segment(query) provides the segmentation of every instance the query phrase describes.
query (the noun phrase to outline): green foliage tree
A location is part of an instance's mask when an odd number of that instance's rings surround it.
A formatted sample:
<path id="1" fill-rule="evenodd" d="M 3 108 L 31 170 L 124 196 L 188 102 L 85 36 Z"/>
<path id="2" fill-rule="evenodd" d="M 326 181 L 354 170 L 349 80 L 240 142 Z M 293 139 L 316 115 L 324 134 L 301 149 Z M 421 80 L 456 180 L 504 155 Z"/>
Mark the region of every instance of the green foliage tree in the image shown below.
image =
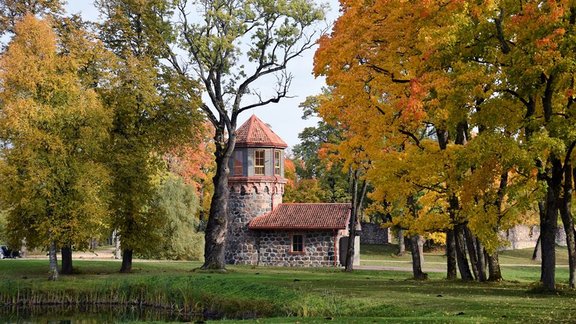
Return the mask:
<path id="1" fill-rule="evenodd" d="M 157 197 L 153 201 L 151 207 L 152 211 L 159 214 L 165 221 L 163 227 L 160 228 L 160 240 L 156 242 L 154 247 L 141 253 L 145 258 L 158 258 L 176 260 L 201 260 L 203 249 L 203 235 L 197 231 L 199 221 L 196 217 L 196 213 L 200 206 L 196 195 L 194 186 L 184 183 L 182 178 L 168 172 L 161 180 L 157 190 Z"/>
<path id="2" fill-rule="evenodd" d="M 111 124 L 111 113 L 101 103 L 96 93 L 83 85 L 76 68 L 83 62 L 58 39 L 48 23 L 27 14 L 15 27 L 15 35 L 0 60 L 0 70 L 2 113 L 0 117 L 0 134 L 3 145 L 0 161 L 0 170 L 3 181 L 2 194 L 3 206 L 8 207 L 8 231 L 11 244 L 16 247 L 24 238 L 29 247 L 49 247 L 50 265 L 50 279 L 57 279 L 56 248 L 70 245 L 85 246 L 89 240 L 102 231 L 108 224 L 105 194 L 109 179 L 106 168 L 100 161 Z"/>
<path id="3" fill-rule="evenodd" d="M 294 146 L 293 152 L 296 176 L 295 185 L 287 188 L 285 196 L 286 201 L 303 202 L 345 202 L 350 200 L 348 172 L 343 171 L 342 163 L 330 159 L 330 146 L 342 142 L 342 130 L 335 126 L 320 120 L 315 127 L 306 127 L 299 135 L 300 143 Z M 318 117 L 318 108 L 322 100 L 329 100 L 329 92 L 325 91 L 322 95 L 308 97 L 300 106 L 303 110 L 303 119 Z"/>
<path id="4" fill-rule="evenodd" d="M 160 240 L 161 233 L 156 229 L 163 228 L 165 220 L 149 208 L 155 196 L 153 177 L 161 168 L 163 154 L 178 145 L 192 140 L 196 132 L 196 125 L 200 126 L 201 118 L 197 112 L 198 100 L 194 83 L 183 79 L 164 67 L 159 61 L 166 53 L 165 46 L 173 40 L 173 28 L 168 20 L 172 15 L 172 8 L 169 1 L 107 0 L 95 2 L 105 19 L 100 27 L 102 40 L 116 55 L 117 61 L 111 86 L 101 89 L 106 103 L 114 110 L 114 117 L 110 147 L 109 164 L 113 176 L 112 195 L 113 225 L 121 238 L 122 252 L 121 272 L 131 272 L 133 253 L 142 253 L 154 247 L 156 239 Z"/>
<path id="5" fill-rule="evenodd" d="M 3 0 L 0 4 L 0 36 L 9 33 L 14 33 L 16 23 L 20 21 L 26 14 L 36 15 L 40 15 L 44 17 L 52 17 L 63 13 L 63 1 L 59 0 Z"/>
<path id="6" fill-rule="evenodd" d="M 7 236 L 7 232 L 6 228 L 7 224 L 7 212 L 4 210 L 0 209 L 0 243 L 4 244 L 8 243 L 6 242 Z"/>

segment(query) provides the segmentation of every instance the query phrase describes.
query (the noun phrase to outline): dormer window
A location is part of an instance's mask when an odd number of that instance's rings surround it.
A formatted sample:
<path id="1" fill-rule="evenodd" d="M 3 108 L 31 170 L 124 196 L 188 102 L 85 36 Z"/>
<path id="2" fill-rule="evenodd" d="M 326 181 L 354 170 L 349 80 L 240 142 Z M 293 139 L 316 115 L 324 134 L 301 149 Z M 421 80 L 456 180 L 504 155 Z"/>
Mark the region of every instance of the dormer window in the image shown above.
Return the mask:
<path id="1" fill-rule="evenodd" d="M 277 175 L 281 175 L 281 151 L 279 150 L 275 150 L 274 153 L 274 174 Z"/>
<path id="2" fill-rule="evenodd" d="M 258 150 L 254 151 L 254 174 L 257 175 L 265 175 L 265 150 Z"/>

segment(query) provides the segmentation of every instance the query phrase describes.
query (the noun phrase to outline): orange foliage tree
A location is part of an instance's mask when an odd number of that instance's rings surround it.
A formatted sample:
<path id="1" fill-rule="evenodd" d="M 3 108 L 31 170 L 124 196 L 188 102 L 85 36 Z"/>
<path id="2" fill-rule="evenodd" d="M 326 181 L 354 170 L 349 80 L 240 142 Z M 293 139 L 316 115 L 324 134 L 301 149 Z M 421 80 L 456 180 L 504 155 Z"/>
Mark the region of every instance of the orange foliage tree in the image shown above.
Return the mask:
<path id="1" fill-rule="evenodd" d="M 171 153 L 165 156 L 170 171 L 175 173 L 182 177 L 185 183 L 194 185 L 199 201 L 198 217 L 202 222 L 206 222 L 206 212 L 209 208 L 213 191 L 213 186 L 210 180 L 213 176 L 215 168 L 214 155 L 214 145 L 211 138 L 213 132 L 213 128 L 211 124 L 206 123 L 203 128 L 199 129 L 197 135 L 198 139 L 191 142 L 192 144 L 181 145 L 173 149 Z"/>
<path id="2" fill-rule="evenodd" d="M 489 254 L 490 279 L 500 280 L 496 251 L 501 241 L 496 233 L 521 221 L 519 216 L 534 206 L 545 188 L 549 198 L 541 202 L 543 245 L 549 246 L 553 239 L 556 216 L 559 210 L 568 232 L 570 261 L 574 252 L 573 231 L 566 203 L 570 202 L 573 184 L 570 162 L 574 145 L 571 126 L 572 90 L 574 83 L 571 76 L 572 46 L 569 41 L 576 11 L 568 1 L 520 3 L 513 1 L 474 2 L 470 1 L 366 1 L 342 0 L 341 5 L 342 15 L 335 24 L 332 34 L 322 38 L 315 59 L 315 74 L 325 75 L 328 84 L 334 87 L 333 98 L 322 105 L 320 113 L 327 120 L 345 125 L 347 146 L 362 143 L 373 164 L 367 177 L 375 182 L 375 198 L 397 208 L 416 222 L 405 222 L 411 231 L 424 232 L 441 229 L 447 233 L 448 278 L 456 277 L 456 262 L 463 278 L 484 280 L 484 250 Z M 553 289 L 553 249 L 548 249 L 542 269 L 545 287 Z M 416 212 L 408 212 L 416 197 L 425 205 Z M 435 221 L 435 215 L 442 215 L 442 222 Z M 536 184 L 536 173 L 541 184 Z M 421 216 L 431 217 L 427 222 Z"/>

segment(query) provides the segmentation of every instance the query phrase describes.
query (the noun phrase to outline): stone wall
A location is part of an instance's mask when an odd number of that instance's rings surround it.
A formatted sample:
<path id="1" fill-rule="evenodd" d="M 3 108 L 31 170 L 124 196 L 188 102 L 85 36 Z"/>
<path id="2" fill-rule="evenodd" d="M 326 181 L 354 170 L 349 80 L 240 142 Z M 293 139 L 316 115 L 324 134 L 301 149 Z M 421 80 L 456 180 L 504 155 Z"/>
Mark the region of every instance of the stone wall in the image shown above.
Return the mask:
<path id="1" fill-rule="evenodd" d="M 538 238 L 540 234 L 540 227 L 538 226 L 517 225 L 510 229 L 506 231 L 500 233 L 501 237 L 508 241 L 510 244 L 501 248 L 504 250 L 510 250 L 528 248 L 534 248 L 536 244 Z M 560 246 L 566 246 L 566 236 L 563 226 L 558 226 L 556 234 L 556 244 Z"/>
<path id="2" fill-rule="evenodd" d="M 510 250 L 528 248 L 534 248 L 540 234 L 540 230 L 539 226 L 518 225 L 508 230 L 500 232 L 500 235 L 504 240 L 510 243 L 500 248 L 503 250 Z M 362 223 L 361 240 L 361 244 L 385 244 L 390 242 L 391 237 L 389 228 L 381 228 L 377 225 L 369 223 Z M 557 227 L 556 244 L 559 246 L 566 246 L 566 237 L 565 232 L 562 226 Z"/>
<path id="3" fill-rule="evenodd" d="M 390 243 L 390 228 L 383 228 L 377 224 L 361 222 L 360 243 L 363 244 L 385 244 Z"/>
<path id="4" fill-rule="evenodd" d="M 274 266 L 297 267 L 321 267 L 338 265 L 338 247 L 335 248 L 334 233 L 331 231 L 314 231 L 300 232 L 278 231 L 259 231 L 257 240 L 259 243 L 259 265 Z M 291 234 L 302 234 L 304 238 L 304 253 L 291 253 Z M 336 237 L 337 243 L 340 235 Z"/>
<path id="5" fill-rule="evenodd" d="M 278 184 L 257 182 L 253 183 L 247 183 L 230 186 L 229 202 L 227 246 L 226 245 L 225 259 L 227 264 L 256 264 L 258 259 L 255 234 L 253 231 L 248 230 L 248 225 L 251 220 L 256 217 L 264 214 L 270 212 L 272 208 L 272 204 L 276 205 L 282 202 L 282 198 L 283 184 Z"/>

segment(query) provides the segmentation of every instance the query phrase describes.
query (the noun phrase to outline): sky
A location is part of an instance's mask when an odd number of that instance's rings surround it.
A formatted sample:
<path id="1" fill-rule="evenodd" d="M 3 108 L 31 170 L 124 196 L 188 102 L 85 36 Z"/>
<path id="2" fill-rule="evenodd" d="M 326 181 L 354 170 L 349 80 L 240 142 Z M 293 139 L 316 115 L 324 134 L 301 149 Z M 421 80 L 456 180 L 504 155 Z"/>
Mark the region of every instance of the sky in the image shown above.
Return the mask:
<path id="1" fill-rule="evenodd" d="M 298 135 L 304 128 L 316 125 L 317 119 L 302 120 L 302 110 L 297 106 L 309 96 L 319 94 L 325 83 L 323 78 L 315 78 L 312 73 L 314 52 L 316 48 L 313 48 L 304 53 L 302 56 L 295 59 L 288 66 L 288 72 L 294 76 L 288 95 L 291 98 L 283 98 L 279 103 L 269 105 L 244 112 L 239 118 L 239 126 L 253 114 L 256 114 L 261 120 L 270 125 L 273 131 L 277 134 L 291 147 L 299 143 Z M 98 19 L 98 13 L 94 7 L 92 0 L 69 0 L 66 7 L 68 12 L 72 14 L 81 13 L 84 19 L 93 21 Z M 321 3 L 328 3 L 330 9 L 327 15 L 327 21 L 330 25 L 337 18 L 339 5 L 337 0 L 326 0 Z"/>

